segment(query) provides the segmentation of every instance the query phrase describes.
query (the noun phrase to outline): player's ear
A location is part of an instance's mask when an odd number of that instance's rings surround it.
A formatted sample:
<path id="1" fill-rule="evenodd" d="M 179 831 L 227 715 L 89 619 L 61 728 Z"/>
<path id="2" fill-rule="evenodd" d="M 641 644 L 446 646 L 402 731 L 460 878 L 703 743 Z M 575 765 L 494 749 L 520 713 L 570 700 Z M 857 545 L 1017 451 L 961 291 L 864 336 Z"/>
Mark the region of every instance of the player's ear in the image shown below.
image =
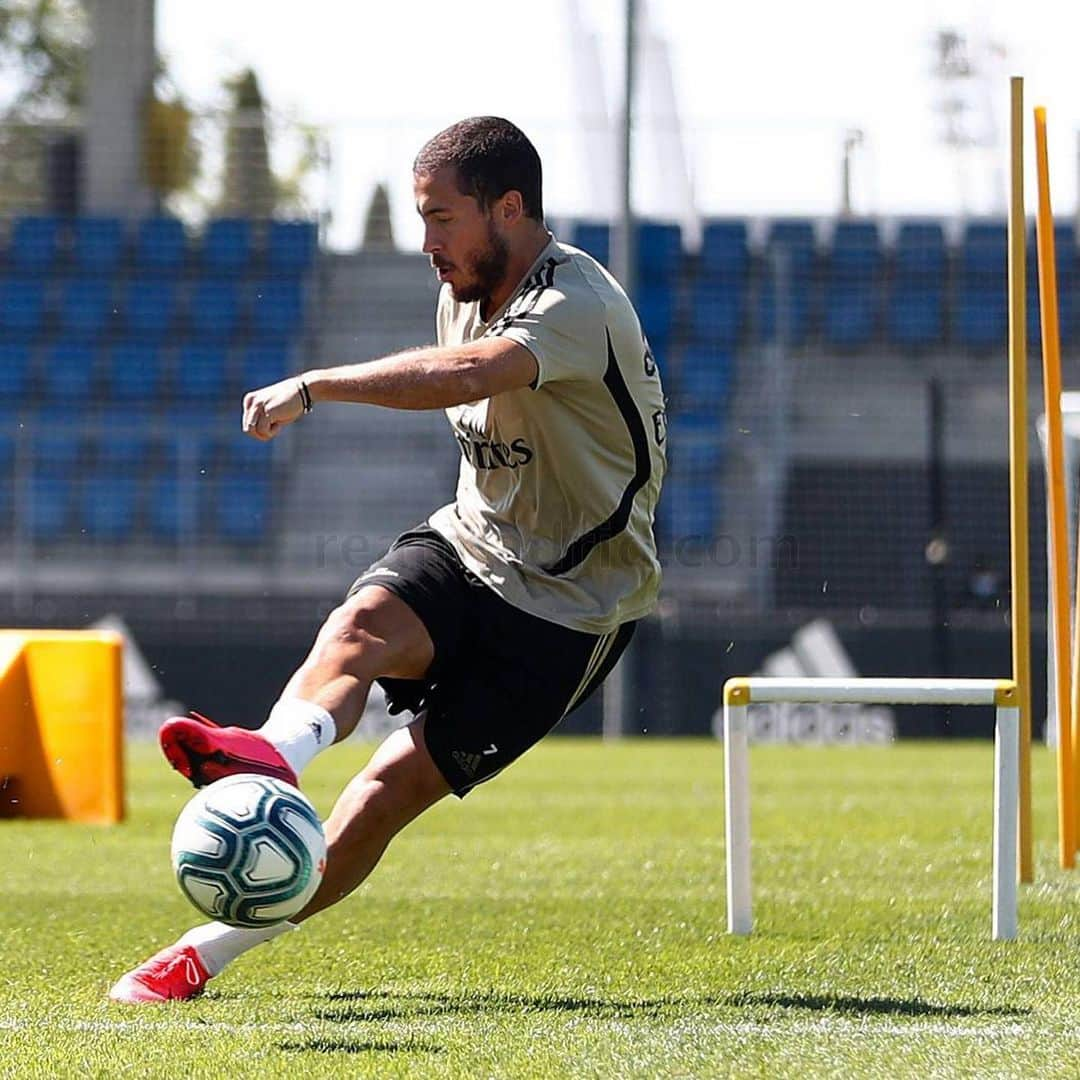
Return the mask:
<path id="1" fill-rule="evenodd" d="M 523 216 L 523 200 L 520 191 L 511 189 L 500 198 L 501 208 L 501 215 L 503 223 L 507 225 L 513 224 Z"/>

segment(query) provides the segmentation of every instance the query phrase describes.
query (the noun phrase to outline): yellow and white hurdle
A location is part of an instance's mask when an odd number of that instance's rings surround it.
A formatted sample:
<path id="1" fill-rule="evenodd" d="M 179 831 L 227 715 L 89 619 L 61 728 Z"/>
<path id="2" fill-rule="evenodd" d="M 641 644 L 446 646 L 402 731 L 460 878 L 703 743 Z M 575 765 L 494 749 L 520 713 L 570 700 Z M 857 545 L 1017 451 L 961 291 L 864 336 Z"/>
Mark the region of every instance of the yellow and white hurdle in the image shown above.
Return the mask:
<path id="1" fill-rule="evenodd" d="M 897 705 L 961 705 L 992 706 L 996 708 L 993 819 L 992 936 L 996 940 L 1014 939 L 1017 932 L 1018 810 L 1020 762 L 1020 703 L 1015 681 L 1003 679 L 875 678 L 782 678 L 752 677 L 728 679 L 724 687 L 724 745 L 728 932 L 745 935 L 752 932 L 751 837 L 747 708 L 754 703 Z"/>

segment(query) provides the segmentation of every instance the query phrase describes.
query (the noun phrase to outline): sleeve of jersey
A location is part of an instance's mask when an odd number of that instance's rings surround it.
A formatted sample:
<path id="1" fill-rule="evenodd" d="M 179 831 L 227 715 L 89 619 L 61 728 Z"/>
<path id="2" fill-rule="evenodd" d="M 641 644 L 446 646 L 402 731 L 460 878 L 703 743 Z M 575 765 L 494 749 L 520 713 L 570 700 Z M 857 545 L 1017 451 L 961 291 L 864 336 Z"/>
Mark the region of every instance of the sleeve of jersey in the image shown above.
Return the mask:
<path id="1" fill-rule="evenodd" d="M 602 379 L 606 363 L 606 339 L 601 308 L 585 304 L 555 289 L 547 288 L 529 309 L 514 315 L 497 333 L 529 349 L 537 361 L 538 376 L 531 388 L 538 389 L 548 383 L 559 381 Z"/>

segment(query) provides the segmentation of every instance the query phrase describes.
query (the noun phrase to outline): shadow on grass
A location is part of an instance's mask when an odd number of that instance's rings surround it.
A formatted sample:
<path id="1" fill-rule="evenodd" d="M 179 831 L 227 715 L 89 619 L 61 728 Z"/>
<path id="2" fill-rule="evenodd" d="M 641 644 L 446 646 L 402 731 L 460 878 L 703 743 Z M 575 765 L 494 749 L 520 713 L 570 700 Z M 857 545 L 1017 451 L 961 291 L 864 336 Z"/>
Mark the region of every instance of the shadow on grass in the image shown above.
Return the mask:
<path id="1" fill-rule="evenodd" d="M 356 990 L 332 992 L 325 997 L 333 1007 L 315 1009 L 315 1017 L 327 1021 L 345 1023 L 393 1020 L 442 1015 L 489 1015 L 499 1013 L 562 1012 L 598 1019 L 646 1019 L 680 1015 L 703 1007 L 740 1008 L 769 1007 L 868 1016 L 935 1017 L 939 1018 L 1020 1017 L 1030 1015 L 1030 1009 L 931 1003 L 920 998 L 858 997 L 854 996 L 740 993 L 731 995 L 691 995 L 631 1000 L 550 994 L 529 995 L 475 992 L 449 993 Z"/>
<path id="2" fill-rule="evenodd" d="M 830 995 L 766 994 L 746 993 L 733 995 L 722 1002 L 734 1007 L 760 1006 L 804 1009 L 813 1011 L 843 1013 L 858 1015 L 887 1015 L 917 1017 L 963 1018 L 984 1017 L 1020 1017 L 1030 1015 L 1030 1010 L 1025 1008 L 967 1006 L 958 1004 L 936 1004 L 917 998 L 861 997 Z"/>
<path id="3" fill-rule="evenodd" d="M 595 1018 L 620 1019 L 661 1015 L 675 1007 L 683 1007 L 696 1003 L 679 999 L 664 999 L 625 1001 L 604 998 L 467 992 L 459 994 L 380 991 L 343 991 L 327 994 L 327 1000 L 334 1003 L 346 1003 L 333 1008 L 315 1010 L 315 1016 L 320 1019 L 344 1023 L 403 1019 L 425 1016 L 541 1012 L 573 1013 Z"/>
<path id="4" fill-rule="evenodd" d="M 342 1053 L 356 1054 L 369 1053 L 411 1053 L 440 1054 L 445 1051 L 440 1046 L 412 1041 L 399 1042 L 379 1040 L 311 1038 L 307 1040 L 277 1043 L 277 1049 L 289 1052 Z"/>

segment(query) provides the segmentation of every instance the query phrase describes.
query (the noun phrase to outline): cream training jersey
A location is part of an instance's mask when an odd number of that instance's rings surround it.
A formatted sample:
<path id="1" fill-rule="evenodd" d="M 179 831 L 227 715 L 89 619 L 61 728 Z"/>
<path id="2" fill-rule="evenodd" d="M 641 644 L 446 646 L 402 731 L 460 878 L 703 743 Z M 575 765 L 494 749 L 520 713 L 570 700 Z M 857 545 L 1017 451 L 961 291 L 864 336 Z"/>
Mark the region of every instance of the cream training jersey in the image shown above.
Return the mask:
<path id="1" fill-rule="evenodd" d="M 487 336 L 504 336 L 527 348 L 535 356 L 539 375 L 532 386 L 445 410 L 462 454 L 455 502 L 433 513 L 428 523 L 451 543 L 466 566 L 508 603 L 540 618 L 596 635 L 646 615 L 655 605 L 661 577 L 652 525 L 665 467 L 665 405 L 659 374 L 630 301 L 615 279 L 588 254 L 551 239 L 508 302 L 483 323 L 477 303 L 457 303 L 444 285 L 437 305 L 438 344 L 459 345 Z"/>

